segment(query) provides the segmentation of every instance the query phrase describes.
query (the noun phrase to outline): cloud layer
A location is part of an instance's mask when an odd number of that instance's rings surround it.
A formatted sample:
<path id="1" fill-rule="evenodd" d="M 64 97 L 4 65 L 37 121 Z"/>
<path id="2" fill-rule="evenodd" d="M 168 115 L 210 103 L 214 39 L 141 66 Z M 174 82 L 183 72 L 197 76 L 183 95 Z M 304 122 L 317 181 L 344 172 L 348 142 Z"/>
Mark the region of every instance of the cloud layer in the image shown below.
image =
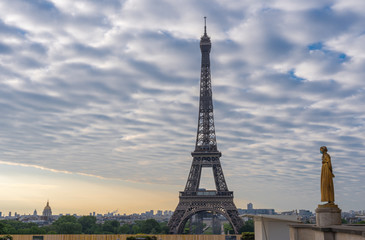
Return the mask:
<path id="1" fill-rule="evenodd" d="M 365 111 L 363 106 L 365 98 L 365 51 L 364 4 L 358 1 L 292 1 L 284 0 L 235 2 L 229 1 L 150 1 L 146 0 L 118 1 L 111 0 L 101 1 L 38 1 L 14 0 L 0 2 L 0 158 L 2 162 L 39 166 L 49 169 L 138 182 L 176 185 L 176 191 L 181 190 L 186 181 L 191 162 L 190 152 L 194 149 L 197 122 L 200 66 L 199 39 L 203 30 L 203 16 L 208 16 L 208 32 L 212 40 L 211 62 L 216 130 L 219 151 L 223 152 L 222 163 L 229 188 L 235 191 L 236 200 L 253 202 L 260 206 L 280 209 L 297 208 L 314 209 L 319 202 L 319 182 L 321 162 L 319 147 L 326 144 L 332 157 L 335 174 L 336 200 L 344 209 L 363 209 L 365 170 Z"/>

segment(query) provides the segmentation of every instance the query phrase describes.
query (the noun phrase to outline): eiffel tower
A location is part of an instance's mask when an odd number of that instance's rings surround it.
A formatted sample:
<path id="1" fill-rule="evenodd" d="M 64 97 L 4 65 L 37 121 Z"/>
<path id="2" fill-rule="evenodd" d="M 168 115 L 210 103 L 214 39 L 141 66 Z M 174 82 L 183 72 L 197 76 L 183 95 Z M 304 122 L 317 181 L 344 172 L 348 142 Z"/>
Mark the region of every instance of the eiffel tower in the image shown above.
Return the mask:
<path id="1" fill-rule="evenodd" d="M 191 216 L 200 212 L 209 211 L 222 214 L 231 224 L 236 235 L 244 223 L 239 216 L 237 209 L 233 201 L 233 191 L 229 191 L 224 177 L 220 161 L 221 153 L 218 151 L 214 124 L 213 109 L 212 91 L 210 69 L 210 57 L 211 43 L 210 38 L 207 34 L 206 29 L 206 19 L 205 17 L 204 34 L 201 38 L 200 45 L 202 56 L 201 67 L 200 90 L 199 115 L 196 143 L 194 152 L 191 153 L 193 158 L 192 164 L 186 185 L 185 190 L 179 193 L 179 203 L 168 224 L 171 234 L 179 234 L 183 233 L 185 224 Z M 216 190 L 199 190 L 202 168 L 204 167 L 212 168 L 215 182 Z"/>

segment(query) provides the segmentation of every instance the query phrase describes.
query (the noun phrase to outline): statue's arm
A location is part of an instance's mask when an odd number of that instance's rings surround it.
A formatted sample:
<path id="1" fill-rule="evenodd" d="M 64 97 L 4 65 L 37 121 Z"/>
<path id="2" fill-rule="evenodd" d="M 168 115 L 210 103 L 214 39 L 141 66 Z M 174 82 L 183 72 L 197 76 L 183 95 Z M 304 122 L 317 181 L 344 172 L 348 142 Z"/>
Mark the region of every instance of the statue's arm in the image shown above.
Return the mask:
<path id="1" fill-rule="evenodd" d="M 333 173 L 331 161 L 331 157 L 328 155 L 327 154 L 328 159 L 327 157 L 328 161 L 327 159 L 328 163 L 328 166 L 330 171 L 332 175 L 332 177 L 336 177 L 335 176 Z"/>

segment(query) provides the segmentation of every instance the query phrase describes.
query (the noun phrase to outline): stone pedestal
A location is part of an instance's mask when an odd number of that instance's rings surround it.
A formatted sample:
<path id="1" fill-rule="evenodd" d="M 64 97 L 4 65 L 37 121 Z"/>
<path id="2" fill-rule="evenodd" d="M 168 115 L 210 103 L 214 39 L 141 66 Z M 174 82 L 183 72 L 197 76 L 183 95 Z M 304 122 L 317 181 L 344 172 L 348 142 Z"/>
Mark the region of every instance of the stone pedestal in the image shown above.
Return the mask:
<path id="1" fill-rule="evenodd" d="M 315 210 L 316 214 L 316 226 L 321 227 L 325 227 L 333 225 L 341 225 L 341 209 L 339 209 L 337 205 L 333 203 L 327 203 L 329 204 L 319 205 L 318 204 L 318 208 Z"/>

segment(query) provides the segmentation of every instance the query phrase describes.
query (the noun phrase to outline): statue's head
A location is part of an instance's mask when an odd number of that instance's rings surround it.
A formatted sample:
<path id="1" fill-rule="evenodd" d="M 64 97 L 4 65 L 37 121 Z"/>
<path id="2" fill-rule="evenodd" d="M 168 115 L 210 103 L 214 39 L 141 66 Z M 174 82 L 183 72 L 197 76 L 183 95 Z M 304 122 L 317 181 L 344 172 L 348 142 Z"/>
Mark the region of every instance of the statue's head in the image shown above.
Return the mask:
<path id="1" fill-rule="evenodd" d="M 320 151 L 322 154 L 327 152 L 327 147 L 326 146 L 322 146 L 321 148 L 320 146 Z"/>

